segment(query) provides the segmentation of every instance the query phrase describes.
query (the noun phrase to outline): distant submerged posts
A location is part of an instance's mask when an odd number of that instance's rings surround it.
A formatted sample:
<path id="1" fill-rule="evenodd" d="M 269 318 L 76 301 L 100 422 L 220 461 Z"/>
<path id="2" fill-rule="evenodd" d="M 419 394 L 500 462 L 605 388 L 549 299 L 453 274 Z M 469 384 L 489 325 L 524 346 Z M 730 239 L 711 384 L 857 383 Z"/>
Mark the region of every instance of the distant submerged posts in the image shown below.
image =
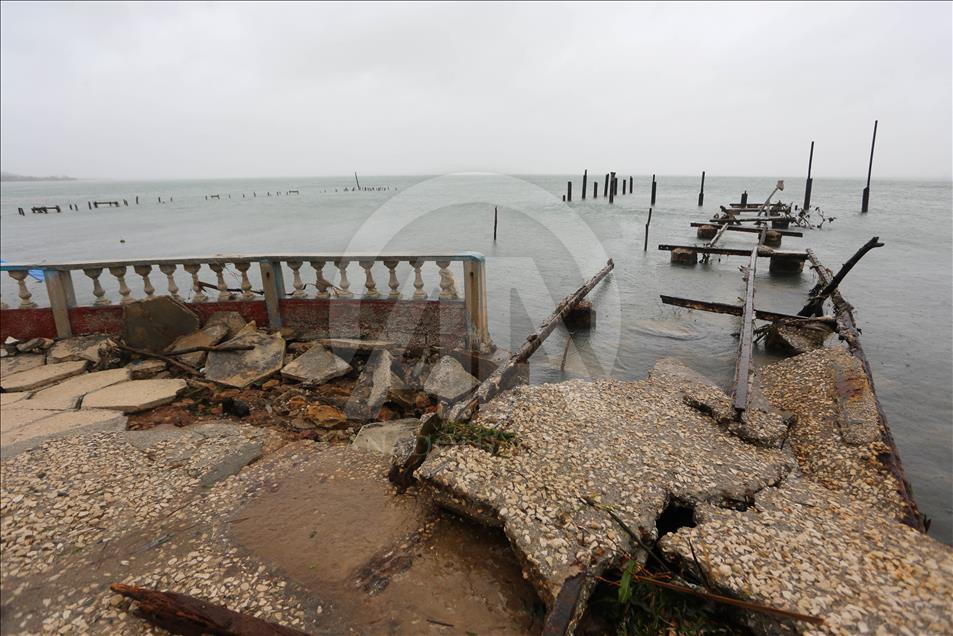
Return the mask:
<path id="1" fill-rule="evenodd" d="M 587 186 L 587 168 L 584 172 L 582 181 L 581 196 L 581 200 L 586 200 Z"/>
<path id="2" fill-rule="evenodd" d="M 567 183 L 567 193 L 565 199 L 568 203 L 572 201 L 572 182 L 570 179 Z"/>
<path id="3" fill-rule="evenodd" d="M 704 191 L 705 175 L 705 171 L 702 172 L 700 191 L 698 197 L 698 207 L 703 207 L 704 203 Z"/>
<path id="4" fill-rule="evenodd" d="M 498 215 L 498 209 L 495 205 L 494 210 L 494 214 L 493 237 L 493 241 L 496 242 L 497 238 Z"/>
<path id="5" fill-rule="evenodd" d="M 604 198 L 608 197 L 609 189 L 609 179 L 610 175 L 608 173 L 605 175 L 604 184 L 604 190 L 603 194 Z"/>
<path id="6" fill-rule="evenodd" d="M 634 193 L 634 177 L 630 176 L 629 179 L 629 193 L 632 194 Z"/>
<path id="7" fill-rule="evenodd" d="M 594 200 L 597 199 L 598 195 L 598 184 L 597 182 L 593 182 L 593 193 L 592 197 Z"/>
<path id="8" fill-rule="evenodd" d="M 651 204 L 653 207 L 656 203 L 656 197 L 657 189 L 656 176 L 654 173 L 652 177 L 651 188 Z"/>
<path id="9" fill-rule="evenodd" d="M 615 193 L 617 185 L 616 174 L 615 172 L 610 172 L 609 186 L 608 190 L 609 196 L 609 203 L 612 204 L 614 203 Z"/>
<path id="10" fill-rule="evenodd" d="M 871 178 L 873 157 L 877 131 L 878 120 L 875 120 L 870 156 L 866 186 L 863 191 L 862 202 L 862 213 L 868 213 L 870 182 Z"/>

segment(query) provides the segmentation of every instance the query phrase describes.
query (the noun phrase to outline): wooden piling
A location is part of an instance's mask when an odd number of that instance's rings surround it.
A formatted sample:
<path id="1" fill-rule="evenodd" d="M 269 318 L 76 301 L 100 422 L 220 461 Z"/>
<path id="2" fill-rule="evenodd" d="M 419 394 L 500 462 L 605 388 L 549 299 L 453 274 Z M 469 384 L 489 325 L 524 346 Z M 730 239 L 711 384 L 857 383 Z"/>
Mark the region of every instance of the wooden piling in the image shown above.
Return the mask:
<path id="1" fill-rule="evenodd" d="M 597 199 L 598 195 L 598 184 L 597 182 L 593 182 L 593 199 Z"/>
<path id="2" fill-rule="evenodd" d="M 622 194 L 625 194 L 625 189 L 627 188 L 625 187 L 629 185 L 629 180 L 627 179 L 622 179 Z"/>
<path id="3" fill-rule="evenodd" d="M 746 190 L 742 193 L 741 198 L 740 205 L 743 207 L 747 206 L 748 194 Z"/>
<path id="4" fill-rule="evenodd" d="M 656 203 L 657 185 L 654 173 L 652 177 L 651 190 L 651 204 L 653 207 Z"/>
<path id="5" fill-rule="evenodd" d="M 869 163 L 866 186 L 863 191 L 862 202 L 862 213 L 867 213 L 869 205 L 869 193 L 872 168 L 873 157 L 876 138 L 878 122 L 878 120 L 875 120 Z"/>
<path id="6" fill-rule="evenodd" d="M 584 170 L 583 180 L 582 181 L 581 196 L 582 200 L 586 200 L 587 188 L 587 170 Z"/>
<path id="7" fill-rule="evenodd" d="M 705 170 L 702 173 L 700 191 L 698 197 L 698 207 L 703 207 L 704 197 Z"/>
<path id="8" fill-rule="evenodd" d="M 609 203 L 612 204 L 614 203 L 615 194 L 617 186 L 617 180 L 613 171 L 609 174 L 611 175 L 609 183 Z"/>
<path id="9" fill-rule="evenodd" d="M 608 173 L 605 175 L 604 186 L 604 192 L 603 194 L 604 198 L 608 197 L 609 191 L 609 180 L 610 176 Z"/>
<path id="10" fill-rule="evenodd" d="M 634 191 L 634 179 L 631 175 L 629 178 L 629 190 L 630 196 Z"/>
<path id="11" fill-rule="evenodd" d="M 814 146 L 814 142 L 812 139 L 809 157 L 809 163 L 806 183 L 805 188 L 804 203 L 803 201 L 802 209 L 805 214 L 810 210 L 810 203 L 812 187 L 812 179 L 811 175 Z"/>
<path id="12" fill-rule="evenodd" d="M 647 221 L 645 225 L 644 246 L 644 252 L 647 251 L 648 240 L 649 232 L 649 227 L 651 222 L 652 214 L 652 208 L 650 207 L 648 216 Z"/>
<path id="13" fill-rule="evenodd" d="M 90 201 L 87 202 L 88 206 L 89 211 L 90 210 L 92 209 L 92 205 Z"/>
<path id="14" fill-rule="evenodd" d="M 494 211 L 494 215 L 493 236 L 494 243 L 497 239 L 498 214 L 498 209 L 495 205 Z"/>
<path id="15" fill-rule="evenodd" d="M 572 201 L 572 182 L 571 180 L 567 182 L 567 193 L 565 199 L 568 203 Z"/>

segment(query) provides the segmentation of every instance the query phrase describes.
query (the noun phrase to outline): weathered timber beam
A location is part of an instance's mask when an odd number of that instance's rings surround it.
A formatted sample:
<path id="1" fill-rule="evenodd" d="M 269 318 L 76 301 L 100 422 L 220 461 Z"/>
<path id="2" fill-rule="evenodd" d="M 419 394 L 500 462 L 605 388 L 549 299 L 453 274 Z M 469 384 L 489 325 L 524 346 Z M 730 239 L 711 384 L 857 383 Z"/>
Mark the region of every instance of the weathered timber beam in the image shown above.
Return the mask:
<path id="1" fill-rule="evenodd" d="M 729 224 L 722 224 L 730 231 L 750 233 L 759 233 L 761 229 L 755 227 L 737 226 Z M 772 230 L 784 236 L 803 237 L 803 233 L 799 231 L 777 229 Z M 695 228 L 713 225 L 711 223 L 691 222 L 689 226 Z"/>
<path id="2" fill-rule="evenodd" d="M 663 303 L 695 310 L 738 316 L 743 316 L 744 306 L 740 305 L 713 302 L 661 295 L 660 296 Z M 755 319 L 773 322 L 780 321 L 813 321 L 834 323 L 833 317 L 806 318 L 794 315 L 755 309 Z"/>
<path id="3" fill-rule="evenodd" d="M 846 262 L 832 279 L 821 288 L 820 284 L 812 291 L 810 300 L 802 309 L 798 315 L 803 316 L 809 316 L 821 313 L 824 300 L 834 292 L 847 274 L 866 253 L 872 249 L 884 246 L 884 243 L 879 242 L 879 237 L 873 237 L 866 243 Z"/>
<path id="4" fill-rule="evenodd" d="M 761 217 L 740 218 L 734 217 L 727 217 L 710 219 L 709 224 L 718 224 L 755 223 L 765 223 L 771 221 L 780 221 L 785 220 L 790 221 L 794 220 L 794 216 L 763 216 Z"/>
<path id="5" fill-rule="evenodd" d="M 171 592 L 162 592 L 120 583 L 114 583 L 109 587 L 113 592 L 132 599 L 138 602 L 140 611 L 157 624 L 176 633 L 205 633 L 229 636 L 306 636 L 305 632 L 273 623 L 183 594 Z"/>
<path id="6" fill-rule="evenodd" d="M 709 247 L 693 245 L 677 245 L 659 244 L 658 249 L 662 251 L 671 251 L 675 249 L 684 249 L 694 251 L 698 253 L 737 256 L 750 256 L 751 250 L 732 248 L 727 248 Z M 807 260 L 807 255 L 803 252 L 784 251 L 771 249 L 760 245 L 757 250 L 757 256 L 762 257 L 778 257 L 798 260 L 803 261 Z"/>
<path id="7" fill-rule="evenodd" d="M 871 368 L 860 342 L 860 333 L 853 315 L 853 308 L 835 287 L 830 296 L 835 316 L 837 331 L 841 340 L 846 342 L 849 351 L 862 365 L 875 401 L 878 417 L 880 421 L 881 439 L 891 452 L 878 455 L 878 460 L 895 476 L 898 486 L 898 492 L 904 504 L 905 512 L 901 520 L 905 524 L 925 533 L 928 528 L 925 516 L 920 511 L 913 497 L 912 489 L 906 477 L 897 447 L 889 427 L 887 419 L 875 389 Z M 828 287 L 833 281 L 833 275 L 819 260 L 812 250 L 808 248 L 807 253 L 813 268 L 817 273 L 819 281 Z"/>
<path id="8" fill-rule="evenodd" d="M 739 347 L 736 362 L 733 397 L 733 406 L 738 420 L 748 408 L 749 380 L 753 347 L 755 277 L 758 252 L 758 247 L 751 249 L 749 264 L 744 271 L 746 286 L 744 308 L 742 316 L 742 326 L 739 339 Z"/>

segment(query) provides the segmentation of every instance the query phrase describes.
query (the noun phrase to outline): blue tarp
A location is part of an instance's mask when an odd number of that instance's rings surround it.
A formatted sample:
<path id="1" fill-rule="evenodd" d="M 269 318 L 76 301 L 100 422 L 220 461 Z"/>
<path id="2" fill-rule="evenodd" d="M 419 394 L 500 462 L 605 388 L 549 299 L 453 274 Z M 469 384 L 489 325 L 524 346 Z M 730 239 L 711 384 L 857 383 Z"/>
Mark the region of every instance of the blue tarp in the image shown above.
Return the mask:
<path id="1" fill-rule="evenodd" d="M 37 269 L 32 269 L 28 271 L 30 277 L 34 278 L 36 281 L 43 282 L 45 279 L 43 270 Z M 6 263 L 5 259 L 0 259 L 0 263 Z"/>

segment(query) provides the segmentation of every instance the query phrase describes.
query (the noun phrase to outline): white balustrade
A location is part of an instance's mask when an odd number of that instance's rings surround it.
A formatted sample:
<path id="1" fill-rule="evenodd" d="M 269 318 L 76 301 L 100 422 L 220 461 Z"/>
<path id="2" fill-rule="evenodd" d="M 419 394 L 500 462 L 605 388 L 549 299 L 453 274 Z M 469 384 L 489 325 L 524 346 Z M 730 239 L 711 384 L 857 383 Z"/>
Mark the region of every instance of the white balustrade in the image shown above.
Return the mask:
<path id="1" fill-rule="evenodd" d="M 107 271 L 115 281 L 111 289 L 118 292 L 118 304 L 125 305 L 139 298 L 154 298 L 159 292 L 150 278 L 155 269 L 166 278 L 166 295 L 183 301 L 175 276 L 180 266 L 191 278 L 189 303 L 203 303 L 211 300 L 205 291 L 214 287 L 217 291 L 215 301 L 265 301 L 271 327 L 281 326 L 280 301 L 287 295 L 296 299 L 309 298 L 302 266 L 307 263 L 314 271 L 314 298 L 324 300 L 355 298 L 357 292 L 350 287 L 349 267 L 356 264 L 364 273 L 363 288 L 358 297 L 370 299 L 386 298 L 395 302 L 405 298 L 421 301 L 430 298 L 426 280 L 436 280 L 439 290 L 437 297 L 442 301 L 464 301 L 471 329 L 481 344 L 489 342 L 486 326 L 486 299 L 484 263 L 481 255 L 467 253 L 447 256 L 347 255 L 321 254 L 296 256 L 220 257 L 53 264 L 4 264 L 0 265 L 17 284 L 20 310 L 38 307 L 27 284 L 30 268 L 47 271 L 47 292 L 59 332 L 69 332 L 69 316 L 66 309 L 76 304 L 70 271 L 80 271 L 92 285 L 93 306 L 113 305 L 104 286 L 103 271 Z M 240 277 L 240 292 L 229 288 L 225 278 L 227 264 L 233 264 Z M 262 289 L 254 289 L 250 275 L 252 263 L 258 263 Z M 129 267 L 142 282 L 135 295 L 126 278 Z M 414 289 L 406 296 L 401 293 L 401 272 L 405 272 Z M 453 267 L 463 266 L 464 293 L 461 297 Z M 203 267 L 215 273 L 215 285 L 200 280 Z M 286 264 L 291 273 L 291 289 L 285 289 L 281 266 Z M 337 271 L 337 285 L 325 275 L 325 268 L 330 263 Z M 385 293 L 378 289 L 375 270 L 387 281 Z"/>

